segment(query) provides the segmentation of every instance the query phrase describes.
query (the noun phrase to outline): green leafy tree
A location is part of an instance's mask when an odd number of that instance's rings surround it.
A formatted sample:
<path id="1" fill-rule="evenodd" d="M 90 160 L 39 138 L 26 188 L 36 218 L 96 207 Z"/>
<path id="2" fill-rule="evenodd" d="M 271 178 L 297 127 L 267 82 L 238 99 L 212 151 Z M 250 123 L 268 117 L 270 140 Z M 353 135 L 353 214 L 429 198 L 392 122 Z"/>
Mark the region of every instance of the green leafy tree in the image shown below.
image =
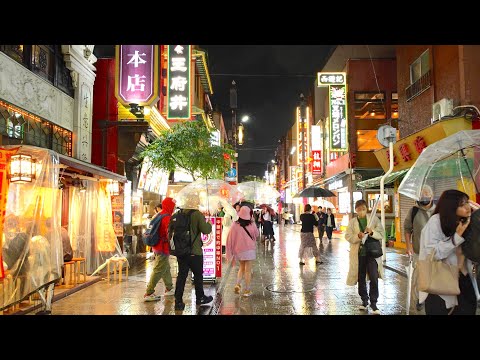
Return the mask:
<path id="1" fill-rule="evenodd" d="M 165 130 L 161 132 L 159 137 L 152 143 L 148 145 L 142 153 L 142 157 L 148 156 L 154 167 L 168 171 L 173 171 L 178 168 L 183 169 L 191 175 L 194 180 L 198 178 L 211 179 L 223 179 L 225 173 L 229 168 L 230 162 L 234 155 L 234 151 L 228 144 L 221 146 L 211 144 L 212 135 L 202 121 L 189 121 L 175 124 L 170 130 Z"/>

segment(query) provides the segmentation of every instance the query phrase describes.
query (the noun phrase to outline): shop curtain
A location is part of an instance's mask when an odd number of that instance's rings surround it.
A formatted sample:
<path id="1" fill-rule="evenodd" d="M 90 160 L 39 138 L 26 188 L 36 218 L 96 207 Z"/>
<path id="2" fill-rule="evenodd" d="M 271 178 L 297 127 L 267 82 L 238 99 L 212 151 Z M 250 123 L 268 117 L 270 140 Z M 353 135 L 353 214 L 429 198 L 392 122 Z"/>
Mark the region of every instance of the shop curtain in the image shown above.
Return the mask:
<path id="1" fill-rule="evenodd" d="M 85 181 L 86 185 L 86 190 L 82 191 L 75 187 L 70 188 L 69 232 L 75 257 L 86 257 L 87 273 L 92 273 L 109 258 L 117 254 L 122 257 L 121 249 L 114 231 L 112 215 L 112 210 L 110 194 L 107 186 L 107 182 L 101 181 Z"/>
<path id="2" fill-rule="evenodd" d="M 31 182 L 23 183 L 10 183 L 8 189 L 8 195 L 2 239 L 2 262 L 5 272 L 5 277 L 0 282 L 0 310 L 20 301 L 41 288 L 60 278 L 63 261 L 63 253 L 61 237 L 61 192 L 58 188 L 59 178 L 59 164 L 58 155 L 50 150 L 29 146 L 21 146 L 16 153 L 30 155 L 36 161 L 35 168 L 36 177 Z"/>

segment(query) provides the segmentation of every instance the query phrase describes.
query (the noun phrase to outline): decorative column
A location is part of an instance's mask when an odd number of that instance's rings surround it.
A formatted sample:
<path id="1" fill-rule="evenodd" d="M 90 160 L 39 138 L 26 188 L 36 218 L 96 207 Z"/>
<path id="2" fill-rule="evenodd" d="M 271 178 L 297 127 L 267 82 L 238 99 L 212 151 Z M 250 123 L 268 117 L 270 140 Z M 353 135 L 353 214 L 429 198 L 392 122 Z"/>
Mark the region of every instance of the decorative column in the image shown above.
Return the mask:
<path id="1" fill-rule="evenodd" d="M 93 53 L 94 45 L 62 45 L 62 50 L 67 68 L 71 71 L 72 81 L 75 90 L 74 99 L 73 133 L 74 131 L 73 157 L 86 162 L 91 162 L 92 121 L 92 106 L 93 86 L 95 79 L 95 68 L 92 64 L 97 61 Z"/>

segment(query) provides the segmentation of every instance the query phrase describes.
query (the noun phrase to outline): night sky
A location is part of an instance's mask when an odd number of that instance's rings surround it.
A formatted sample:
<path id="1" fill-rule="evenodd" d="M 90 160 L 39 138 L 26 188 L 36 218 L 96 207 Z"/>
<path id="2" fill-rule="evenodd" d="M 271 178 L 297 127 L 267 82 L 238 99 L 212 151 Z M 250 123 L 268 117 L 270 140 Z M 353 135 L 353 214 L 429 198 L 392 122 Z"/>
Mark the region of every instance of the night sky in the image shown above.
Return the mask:
<path id="1" fill-rule="evenodd" d="M 243 115 L 249 115 L 250 119 L 248 123 L 244 124 L 246 139 L 243 146 L 238 146 L 239 160 L 239 181 L 245 175 L 252 175 L 263 176 L 268 162 L 273 158 L 278 141 L 295 122 L 295 110 L 301 92 L 306 96 L 313 92 L 314 83 L 317 71 L 321 70 L 326 61 L 332 46 L 308 45 L 199 45 L 208 52 L 208 63 L 214 93 L 211 98 L 213 106 L 218 106 L 222 112 L 226 127 L 231 128 L 231 118 L 229 92 L 233 79 L 237 85 L 237 125 Z"/>

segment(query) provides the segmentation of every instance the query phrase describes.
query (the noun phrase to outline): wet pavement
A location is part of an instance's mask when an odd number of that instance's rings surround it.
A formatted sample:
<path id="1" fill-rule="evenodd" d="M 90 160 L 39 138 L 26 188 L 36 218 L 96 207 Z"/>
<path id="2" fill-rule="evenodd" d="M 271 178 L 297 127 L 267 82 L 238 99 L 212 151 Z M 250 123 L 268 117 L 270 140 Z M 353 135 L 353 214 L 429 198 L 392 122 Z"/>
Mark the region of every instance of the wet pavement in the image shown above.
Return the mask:
<path id="1" fill-rule="evenodd" d="M 167 296 L 156 302 L 144 302 L 143 297 L 153 264 L 151 260 L 138 261 L 130 270 L 129 281 L 119 282 L 103 280 L 53 303 L 53 315 L 69 314 L 130 315 L 195 315 L 272 315 L 364 315 L 370 313 L 358 310 L 360 300 L 356 286 L 351 287 L 345 284 L 349 263 L 349 243 L 344 239 L 343 234 L 335 234 L 330 243 L 325 236 L 319 247 L 323 264 L 319 265 L 312 259 L 303 266 L 299 265 L 298 252 L 300 241 L 300 225 L 279 225 L 274 225 L 276 241 L 257 242 L 257 260 L 253 268 L 252 286 L 253 296 L 245 298 L 234 293 L 237 269 L 223 264 L 224 276 L 216 283 L 205 283 L 204 287 L 206 295 L 213 295 L 215 299 L 209 306 L 196 307 L 193 283 L 187 279 L 184 296 L 185 310 L 180 312 L 174 310 L 174 296 Z M 403 267 L 408 260 L 401 250 L 387 248 L 387 266 L 384 280 L 379 280 L 379 293 L 378 306 L 383 314 L 394 315 L 405 314 L 407 282 Z M 175 257 L 171 257 L 172 275 L 175 284 L 177 268 Z M 160 281 L 156 289 L 156 294 L 164 294 L 164 283 Z M 411 309 L 410 314 L 416 314 L 415 310 Z"/>

